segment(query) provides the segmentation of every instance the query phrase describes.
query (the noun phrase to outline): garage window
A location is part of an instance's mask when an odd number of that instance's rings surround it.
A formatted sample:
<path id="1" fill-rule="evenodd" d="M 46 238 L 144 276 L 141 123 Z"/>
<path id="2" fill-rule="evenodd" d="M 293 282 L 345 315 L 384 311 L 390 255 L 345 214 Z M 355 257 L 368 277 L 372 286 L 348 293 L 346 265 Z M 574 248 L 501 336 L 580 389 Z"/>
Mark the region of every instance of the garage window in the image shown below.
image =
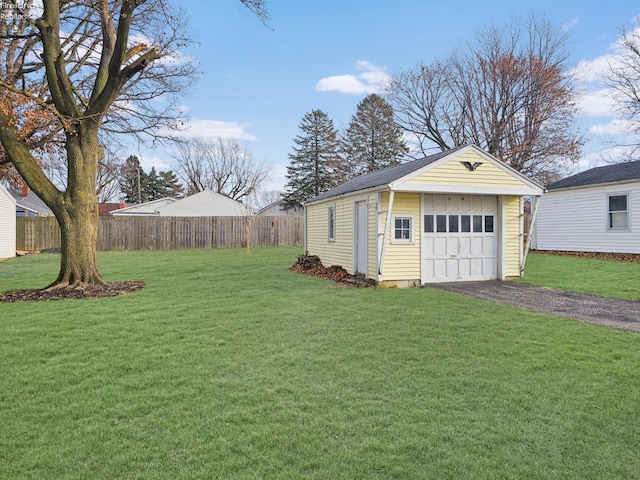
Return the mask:
<path id="1" fill-rule="evenodd" d="M 494 221 L 494 215 L 462 215 L 426 214 L 424 217 L 424 233 L 494 233 L 495 228 Z"/>
<path id="2" fill-rule="evenodd" d="M 330 205 L 328 208 L 328 241 L 335 242 L 335 234 L 336 214 L 336 209 L 335 205 Z"/>
<path id="3" fill-rule="evenodd" d="M 625 195 L 608 195 L 608 229 L 628 229 L 628 195 L 624 194 Z"/>
<path id="4" fill-rule="evenodd" d="M 395 244 L 413 244 L 414 242 L 413 224 L 414 218 L 412 215 L 399 215 L 392 215 L 393 234 L 392 235 L 391 242 Z"/>

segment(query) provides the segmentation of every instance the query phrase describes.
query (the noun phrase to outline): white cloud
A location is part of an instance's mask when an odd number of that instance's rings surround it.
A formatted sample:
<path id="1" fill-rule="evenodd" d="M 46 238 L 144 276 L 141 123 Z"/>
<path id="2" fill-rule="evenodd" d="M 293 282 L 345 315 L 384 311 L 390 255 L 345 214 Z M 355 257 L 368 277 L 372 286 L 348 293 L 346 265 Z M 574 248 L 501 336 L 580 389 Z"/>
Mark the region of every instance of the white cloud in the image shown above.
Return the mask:
<path id="1" fill-rule="evenodd" d="M 146 171 L 150 171 L 152 167 L 159 171 L 165 171 L 171 169 L 171 168 L 166 161 L 158 157 L 151 156 L 139 155 L 141 168 Z"/>
<path id="2" fill-rule="evenodd" d="M 246 123 L 242 123 L 205 119 L 193 118 L 188 121 L 184 130 L 177 131 L 173 131 L 172 134 L 183 138 L 192 138 L 196 137 L 203 138 L 228 138 L 240 140 L 253 141 L 257 140 L 256 136 L 248 131 L 252 124 Z"/>
<path id="3" fill-rule="evenodd" d="M 325 77 L 317 82 L 314 90 L 323 92 L 328 91 L 335 91 L 348 94 L 367 94 L 380 92 L 385 84 L 390 78 L 383 68 L 374 65 L 367 61 L 357 61 L 356 66 L 357 70 L 363 72 L 357 75 L 348 74 Z"/>
<path id="4" fill-rule="evenodd" d="M 580 95 L 577 101 L 580 116 L 592 117 L 605 116 L 615 116 L 615 103 L 611 95 L 611 90 L 605 88 L 600 90 L 588 91 Z"/>
<path id="5" fill-rule="evenodd" d="M 568 31 L 572 29 L 573 29 L 574 26 L 578 24 L 578 22 L 579 22 L 577 18 L 573 18 L 575 19 L 572 19 L 568 22 L 562 25 L 561 27 L 563 31 Z"/>
<path id="6" fill-rule="evenodd" d="M 619 119 L 615 119 L 609 123 L 603 124 L 597 124 L 590 127 L 589 130 L 590 133 L 596 135 L 628 135 L 632 133 L 634 127 L 633 123 L 626 120 Z"/>

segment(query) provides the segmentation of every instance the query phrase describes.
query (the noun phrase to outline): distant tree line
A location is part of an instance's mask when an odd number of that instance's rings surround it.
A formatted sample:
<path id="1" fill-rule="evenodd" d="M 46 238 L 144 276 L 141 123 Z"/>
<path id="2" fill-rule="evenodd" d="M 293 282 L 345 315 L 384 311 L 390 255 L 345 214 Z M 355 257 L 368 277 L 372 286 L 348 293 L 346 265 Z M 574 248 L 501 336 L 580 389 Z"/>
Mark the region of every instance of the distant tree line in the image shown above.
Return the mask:
<path id="1" fill-rule="evenodd" d="M 328 114 L 320 110 L 314 110 L 304 115 L 299 125 L 300 133 L 294 140 L 293 152 L 289 155 L 290 163 L 287 169 L 285 192 L 283 198 L 285 208 L 298 208 L 301 204 L 339 184 L 359 175 L 383 169 L 400 163 L 409 151 L 401 130 L 394 120 L 392 107 L 378 94 L 370 94 L 357 105 L 357 109 L 345 131 L 340 134 Z"/>

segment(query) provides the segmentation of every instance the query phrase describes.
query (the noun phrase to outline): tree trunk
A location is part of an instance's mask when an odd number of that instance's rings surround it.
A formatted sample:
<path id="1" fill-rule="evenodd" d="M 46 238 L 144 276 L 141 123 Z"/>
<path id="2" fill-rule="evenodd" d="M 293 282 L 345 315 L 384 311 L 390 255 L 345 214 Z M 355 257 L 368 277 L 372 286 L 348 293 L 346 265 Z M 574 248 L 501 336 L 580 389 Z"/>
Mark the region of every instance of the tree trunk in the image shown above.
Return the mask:
<path id="1" fill-rule="evenodd" d="M 48 289 L 68 288 L 81 289 L 94 285 L 106 284 L 99 271 L 97 261 L 98 204 L 96 189 L 98 162 L 102 152 L 98 139 L 96 126 L 83 123 L 75 135 L 68 135 L 66 145 L 68 165 L 68 189 L 58 197 L 54 210 L 61 232 L 61 265 L 59 274 L 56 280 Z"/>
<path id="2" fill-rule="evenodd" d="M 65 212 L 58 217 L 61 233 L 61 262 L 60 271 L 55 282 L 48 287 L 49 289 L 68 288 L 81 289 L 93 285 L 98 285 L 107 283 L 103 279 L 98 269 L 96 250 L 97 246 L 98 217 L 97 210 L 97 201 L 90 202 L 75 202 L 67 207 Z"/>

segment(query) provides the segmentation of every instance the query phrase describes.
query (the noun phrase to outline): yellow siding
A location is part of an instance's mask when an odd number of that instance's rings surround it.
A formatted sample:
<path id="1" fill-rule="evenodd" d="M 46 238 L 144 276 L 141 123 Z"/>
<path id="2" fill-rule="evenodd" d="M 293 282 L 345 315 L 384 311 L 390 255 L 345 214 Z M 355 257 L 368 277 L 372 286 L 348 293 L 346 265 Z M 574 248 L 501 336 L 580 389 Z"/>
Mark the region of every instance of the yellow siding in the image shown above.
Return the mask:
<path id="1" fill-rule="evenodd" d="M 499 167 L 491 163 L 472 151 L 454 158 L 441 165 L 429 170 L 425 173 L 408 181 L 407 184 L 455 185 L 465 186 L 510 187 L 521 187 L 526 186 L 526 184 Z M 483 162 L 476 171 L 470 171 L 459 161 L 468 161 L 472 164 L 476 162 Z"/>
<path id="2" fill-rule="evenodd" d="M 309 254 L 319 256 L 324 266 L 339 265 L 352 274 L 353 270 L 353 250 L 354 234 L 353 230 L 354 220 L 354 208 L 353 198 L 337 199 L 320 204 L 307 207 L 307 249 Z M 328 208 L 335 204 L 336 210 L 335 241 L 328 241 Z"/>
<path id="3" fill-rule="evenodd" d="M 406 280 L 420 280 L 420 270 L 421 266 L 420 255 L 420 205 L 421 193 L 395 193 L 392 209 L 392 214 L 408 214 L 413 215 L 414 243 L 409 245 L 405 244 L 391 244 L 391 234 L 393 230 L 393 225 L 391 225 L 391 231 L 387 232 L 386 248 L 381 281 Z M 388 206 L 389 193 L 385 192 L 382 196 L 381 210 L 385 211 L 382 215 L 381 224 L 383 230 L 386 220 L 386 210 Z"/>
<path id="4" fill-rule="evenodd" d="M 505 277 L 512 277 L 520 276 L 520 263 L 523 247 L 521 233 L 521 210 L 522 206 L 521 197 L 515 196 L 504 197 L 506 222 L 504 243 L 505 253 Z"/>

